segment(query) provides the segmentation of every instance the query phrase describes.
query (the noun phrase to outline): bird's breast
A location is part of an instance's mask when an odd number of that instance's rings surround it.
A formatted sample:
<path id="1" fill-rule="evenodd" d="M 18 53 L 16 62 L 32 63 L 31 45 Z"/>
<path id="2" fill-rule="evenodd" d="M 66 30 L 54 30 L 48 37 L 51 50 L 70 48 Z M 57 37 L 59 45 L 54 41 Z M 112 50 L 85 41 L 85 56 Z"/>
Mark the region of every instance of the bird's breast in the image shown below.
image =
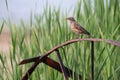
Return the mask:
<path id="1" fill-rule="evenodd" d="M 75 23 L 71 23 L 71 29 L 75 29 Z"/>
<path id="2" fill-rule="evenodd" d="M 71 23 L 71 28 L 75 33 L 80 34 L 82 33 L 82 29 L 81 31 L 79 28 L 77 28 L 75 23 L 73 23 L 75 22 Z"/>

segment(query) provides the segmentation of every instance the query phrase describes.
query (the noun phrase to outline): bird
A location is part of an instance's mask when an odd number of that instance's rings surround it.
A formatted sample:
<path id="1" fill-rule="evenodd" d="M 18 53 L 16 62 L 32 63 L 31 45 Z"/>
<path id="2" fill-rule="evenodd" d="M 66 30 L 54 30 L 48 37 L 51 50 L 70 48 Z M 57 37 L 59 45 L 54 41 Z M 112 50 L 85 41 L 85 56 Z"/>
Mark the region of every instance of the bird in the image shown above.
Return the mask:
<path id="1" fill-rule="evenodd" d="M 78 23 L 76 21 L 73 17 L 67 17 L 69 18 L 65 18 L 70 21 L 71 25 L 70 23 L 70 26 L 74 33 L 75 32 L 77 34 L 85 34 L 90 36 L 90 33 L 86 30 Z"/>

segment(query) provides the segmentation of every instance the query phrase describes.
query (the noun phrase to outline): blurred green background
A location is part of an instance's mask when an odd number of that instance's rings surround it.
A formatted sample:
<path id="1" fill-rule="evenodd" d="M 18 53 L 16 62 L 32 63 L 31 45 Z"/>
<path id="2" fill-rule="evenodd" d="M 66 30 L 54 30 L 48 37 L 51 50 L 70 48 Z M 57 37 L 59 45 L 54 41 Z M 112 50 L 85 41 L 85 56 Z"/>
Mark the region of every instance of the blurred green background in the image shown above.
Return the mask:
<path id="1" fill-rule="evenodd" d="M 73 16 L 77 21 L 79 23 L 84 26 L 84 28 L 88 30 L 92 35 L 95 38 L 109 39 L 111 40 L 120 41 L 120 0 L 79 0 L 69 9 L 74 9 L 70 11 L 70 12 L 66 10 L 66 11 L 61 8 L 61 6 L 55 7 L 51 7 L 51 5 L 49 5 L 49 1 L 47 2 L 43 8 L 43 12 L 39 14 L 34 14 L 34 12 L 30 11 L 30 16 L 28 21 L 20 20 L 19 23 L 15 23 L 10 19 L 12 18 L 4 19 L 4 17 L 1 21 L 0 28 L 0 37 L 4 31 L 6 25 L 9 32 L 10 40 L 9 49 L 10 50 L 6 53 L 1 50 L 0 53 L 0 80 L 21 80 L 22 76 L 27 70 L 31 65 L 31 64 L 24 65 L 22 66 L 18 66 L 18 63 L 23 59 L 34 57 L 45 53 L 49 50 L 57 45 L 61 44 L 61 43 L 75 38 L 77 36 L 68 28 L 69 24 L 66 20 L 67 17 L 69 17 Z M 95 45 L 95 80 L 120 80 L 120 51 L 119 47 L 118 47 L 101 42 L 100 43 L 96 42 Z M 90 42 L 84 41 L 86 42 L 80 42 L 73 44 L 69 45 L 63 49 L 60 49 L 61 57 L 62 55 L 63 62 L 67 67 L 71 69 L 77 73 L 82 75 L 83 79 L 88 78 L 88 80 L 90 80 Z M 64 80 L 63 75 L 58 72 L 50 67 L 44 64 L 39 64 L 39 65 L 35 70 L 33 74 L 30 77 L 31 80 Z M 57 61 L 58 61 L 57 55 L 53 53 L 49 57 Z M 7 11 L 9 12 L 9 2 L 5 1 L 5 3 Z M 86 38 L 88 36 L 83 35 L 82 38 Z M 69 4 L 69 2 L 67 3 L 65 4 Z"/>

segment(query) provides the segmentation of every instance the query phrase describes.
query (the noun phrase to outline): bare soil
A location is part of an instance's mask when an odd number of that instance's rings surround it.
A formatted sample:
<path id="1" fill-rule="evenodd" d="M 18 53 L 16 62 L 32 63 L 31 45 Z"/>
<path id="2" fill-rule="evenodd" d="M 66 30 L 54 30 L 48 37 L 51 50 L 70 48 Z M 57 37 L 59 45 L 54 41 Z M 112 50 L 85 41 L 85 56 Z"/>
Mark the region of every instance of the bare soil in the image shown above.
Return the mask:
<path id="1" fill-rule="evenodd" d="M 8 28 L 4 27 L 4 29 L 3 29 L 1 34 L 0 35 L 0 52 L 4 53 L 8 53 L 9 52 L 9 48 L 11 44 L 11 41 L 10 32 Z"/>

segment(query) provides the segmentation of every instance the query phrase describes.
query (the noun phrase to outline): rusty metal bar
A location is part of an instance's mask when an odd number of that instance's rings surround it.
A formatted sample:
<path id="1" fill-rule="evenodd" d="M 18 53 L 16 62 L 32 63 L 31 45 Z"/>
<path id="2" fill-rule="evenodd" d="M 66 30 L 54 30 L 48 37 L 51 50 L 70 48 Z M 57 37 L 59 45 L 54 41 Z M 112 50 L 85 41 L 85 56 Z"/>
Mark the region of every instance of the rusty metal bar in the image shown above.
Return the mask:
<path id="1" fill-rule="evenodd" d="M 68 78 L 66 70 L 63 64 L 63 62 L 58 49 L 56 50 L 55 51 L 58 57 L 60 66 L 63 74 L 64 76 L 64 80 L 68 80 Z"/>
<path id="2" fill-rule="evenodd" d="M 94 80 L 94 43 L 95 42 L 91 41 L 91 73 L 90 77 L 91 75 L 91 80 Z"/>

